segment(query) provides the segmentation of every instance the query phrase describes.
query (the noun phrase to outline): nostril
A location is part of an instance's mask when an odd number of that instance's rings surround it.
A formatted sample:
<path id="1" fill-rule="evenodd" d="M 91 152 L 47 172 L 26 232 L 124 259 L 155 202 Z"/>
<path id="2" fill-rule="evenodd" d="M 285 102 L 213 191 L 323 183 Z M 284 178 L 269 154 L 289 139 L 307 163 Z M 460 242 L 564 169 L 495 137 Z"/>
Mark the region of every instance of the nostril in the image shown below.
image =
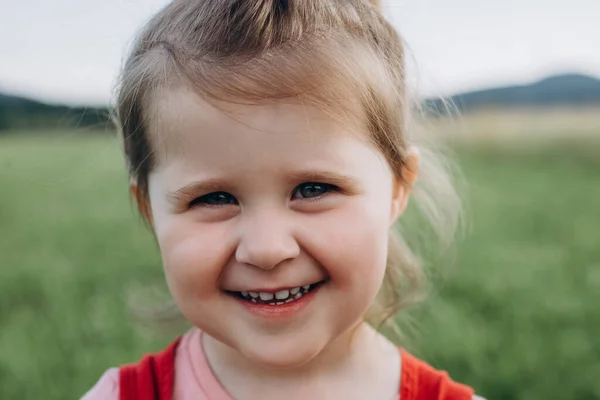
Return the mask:
<path id="1" fill-rule="evenodd" d="M 238 262 L 264 269 L 272 269 L 283 263 L 294 259 L 298 257 L 300 253 L 300 248 L 296 241 L 292 238 L 288 240 L 276 239 L 269 242 L 261 240 L 255 237 L 246 240 L 240 243 L 236 250 L 235 257 Z"/>

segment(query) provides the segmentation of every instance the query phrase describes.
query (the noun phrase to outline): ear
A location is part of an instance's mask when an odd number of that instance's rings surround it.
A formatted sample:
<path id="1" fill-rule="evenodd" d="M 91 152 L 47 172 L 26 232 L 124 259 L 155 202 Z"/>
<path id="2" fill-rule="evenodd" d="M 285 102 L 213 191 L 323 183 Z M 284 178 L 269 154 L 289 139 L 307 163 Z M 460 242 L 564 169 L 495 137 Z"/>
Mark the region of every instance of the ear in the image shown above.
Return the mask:
<path id="1" fill-rule="evenodd" d="M 400 178 L 394 176 L 392 199 L 392 205 L 390 217 L 390 227 L 394 225 L 397 220 L 404 212 L 408 204 L 411 189 L 416 182 L 419 168 L 420 158 L 418 150 L 416 147 L 411 147 L 408 151 L 403 164 Z"/>
<path id="2" fill-rule="evenodd" d="M 134 180 L 130 180 L 130 191 L 132 196 L 135 200 L 137 204 L 139 212 L 147 223 L 152 227 L 153 227 L 152 213 L 149 201 L 146 197 L 142 195 L 137 184 Z"/>

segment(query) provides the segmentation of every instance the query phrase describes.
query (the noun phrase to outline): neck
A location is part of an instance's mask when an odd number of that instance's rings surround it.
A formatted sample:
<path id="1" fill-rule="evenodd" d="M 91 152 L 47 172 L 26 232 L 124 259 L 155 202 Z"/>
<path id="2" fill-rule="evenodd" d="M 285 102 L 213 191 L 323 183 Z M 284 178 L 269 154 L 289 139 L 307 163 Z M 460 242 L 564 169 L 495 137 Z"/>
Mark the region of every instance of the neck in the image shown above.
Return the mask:
<path id="1" fill-rule="evenodd" d="M 382 352 L 389 352 L 390 348 L 395 348 L 388 341 L 366 323 L 362 322 L 328 344 L 318 355 L 304 365 L 286 369 L 273 369 L 260 366 L 244 357 L 241 353 L 207 335 L 203 335 L 203 345 L 206 356 L 219 381 L 232 393 L 239 390 L 245 393 L 251 393 L 253 383 L 259 384 L 257 390 L 264 389 L 265 385 L 274 385 L 268 387 L 284 387 L 289 384 L 297 387 L 299 382 L 307 386 L 308 391 L 310 386 L 317 387 L 324 385 L 340 376 L 353 377 L 365 377 L 365 371 L 376 371 Z"/>

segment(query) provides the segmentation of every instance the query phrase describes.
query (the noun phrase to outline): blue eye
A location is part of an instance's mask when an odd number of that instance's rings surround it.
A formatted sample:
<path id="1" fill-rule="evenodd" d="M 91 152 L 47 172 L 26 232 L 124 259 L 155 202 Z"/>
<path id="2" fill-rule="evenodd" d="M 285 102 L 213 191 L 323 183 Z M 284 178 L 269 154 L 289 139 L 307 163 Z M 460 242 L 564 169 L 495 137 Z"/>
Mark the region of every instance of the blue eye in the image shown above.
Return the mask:
<path id="1" fill-rule="evenodd" d="M 295 189 L 293 197 L 296 198 L 303 198 L 307 199 L 321 197 L 329 192 L 339 190 L 336 186 L 328 184 L 322 183 L 311 182 L 307 183 L 304 183 L 300 185 Z"/>
<path id="2" fill-rule="evenodd" d="M 231 194 L 224 192 L 214 192 L 197 198 L 193 200 L 189 203 L 189 207 L 198 206 L 220 206 L 232 204 L 238 204 L 237 200 Z"/>

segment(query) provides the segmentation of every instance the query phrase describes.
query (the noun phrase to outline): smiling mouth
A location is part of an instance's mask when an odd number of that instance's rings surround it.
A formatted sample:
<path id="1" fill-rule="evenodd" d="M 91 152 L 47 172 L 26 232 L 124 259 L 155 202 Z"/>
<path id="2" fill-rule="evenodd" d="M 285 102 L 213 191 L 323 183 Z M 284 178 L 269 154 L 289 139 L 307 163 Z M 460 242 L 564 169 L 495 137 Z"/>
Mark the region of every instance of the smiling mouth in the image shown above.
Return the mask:
<path id="1" fill-rule="evenodd" d="M 242 291 L 243 292 L 228 291 L 229 294 L 248 302 L 258 304 L 262 304 L 274 306 L 278 306 L 294 302 L 300 299 L 307 294 L 313 291 L 325 283 L 327 281 L 321 281 L 314 284 L 296 287 L 290 289 L 286 289 L 275 292 L 258 292 L 248 291 L 250 292 Z"/>

